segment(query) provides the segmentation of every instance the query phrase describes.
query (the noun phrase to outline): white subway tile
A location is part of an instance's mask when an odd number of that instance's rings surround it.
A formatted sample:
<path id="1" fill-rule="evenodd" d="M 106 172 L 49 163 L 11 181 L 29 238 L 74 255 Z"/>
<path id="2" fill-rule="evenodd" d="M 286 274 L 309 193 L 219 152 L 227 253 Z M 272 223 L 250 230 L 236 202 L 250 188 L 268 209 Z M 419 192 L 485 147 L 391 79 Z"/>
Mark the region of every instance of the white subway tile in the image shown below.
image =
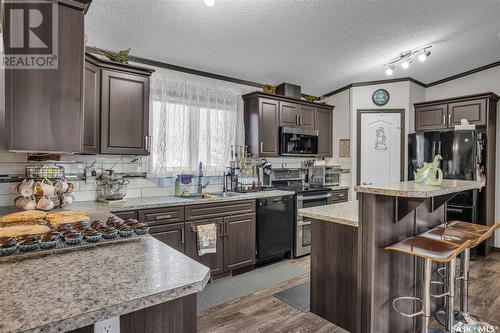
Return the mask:
<path id="1" fill-rule="evenodd" d="M 158 187 L 154 188 L 143 188 L 142 191 L 142 197 L 162 196 L 167 196 L 174 195 L 175 193 L 175 188 L 173 187 Z"/>
<path id="2" fill-rule="evenodd" d="M 74 192 L 72 193 L 75 199 L 75 201 L 92 201 L 96 200 L 98 195 L 101 192 L 95 191 L 77 191 L 79 192 Z"/>
<path id="3" fill-rule="evenodd" d="M 16 187 L 18 183 L 0 183 L 0 194 L 9 194 L 14 195 L 12 194 L 17 194 L 15 187 Z"/>
<path id="4" fill-rule="evenodd" d="M 126 199 L 127 198 L 138 198 L 142 196 L 142 192 L 141 188 L 137 188 L 133 189 L 127 189 Z"/>
<path id="5" fill-rule="evenodd" d="M 14 203 L 14 199 L 19 195 L 11 194 L 3 194 L 1 195 L 0 196 L 0 206 L 12 206 L 13 208 Z"/>

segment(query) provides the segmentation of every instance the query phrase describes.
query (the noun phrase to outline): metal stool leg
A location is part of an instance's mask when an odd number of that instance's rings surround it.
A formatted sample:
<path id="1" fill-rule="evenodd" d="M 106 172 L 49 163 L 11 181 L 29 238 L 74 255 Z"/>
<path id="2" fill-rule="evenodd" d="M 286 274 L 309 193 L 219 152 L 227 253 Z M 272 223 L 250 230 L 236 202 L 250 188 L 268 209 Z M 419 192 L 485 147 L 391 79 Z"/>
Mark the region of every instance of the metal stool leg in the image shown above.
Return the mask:
<path id="1" fill-rule="evenodd" d="M 431 283 L 432 263 L 431 259 L 424 259 L 423 278 L 423 293 L 422 297 L 423 305 L 423 315 L 422 313 L 421 318 L 420 333 L 428 333 L 430 314 L 431 316 L 431 294 L 430 289 Z"/>
<path id="2" fill-rule="evenodd" d="M 470 249 L 465 249 L 461 256 L 460 260 L 461 262 L 460 267 L 462 271 L 462 275 L 460 283 L 460 310 L 465 317 L 469 314 L 468 303 L 468 282 L 469 278 L 470 256 Z"/>
<path id="3" fill-rule="evenodd" d="M 454 325 L 454 316 L 455 294 L 455 290 L 456 268 L 456 259 L 452 259 L 449 264 L 449 268 L 447 273 L 448 283 L 448 294 L 447 299 L 448 299 L 446 311 L 447 311 L 447 323 L 446 327 L 448 332 L 452 332 L 452 328 Z"/>

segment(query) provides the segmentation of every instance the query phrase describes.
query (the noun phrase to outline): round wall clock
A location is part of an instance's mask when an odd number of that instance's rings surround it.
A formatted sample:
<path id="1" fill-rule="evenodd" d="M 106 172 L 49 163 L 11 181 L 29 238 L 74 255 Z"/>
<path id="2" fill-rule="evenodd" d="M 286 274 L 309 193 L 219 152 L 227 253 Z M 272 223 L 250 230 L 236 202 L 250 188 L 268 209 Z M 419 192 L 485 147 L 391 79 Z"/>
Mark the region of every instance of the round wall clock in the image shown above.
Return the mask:
<path id="1" fill-rule="evenodd" d="M 373 93 L 372 98 L 373 103 L 379 106 L 382 106 L 388 103 L 390 96 L 387 90 L 383 89 L 378 89 Z"/>

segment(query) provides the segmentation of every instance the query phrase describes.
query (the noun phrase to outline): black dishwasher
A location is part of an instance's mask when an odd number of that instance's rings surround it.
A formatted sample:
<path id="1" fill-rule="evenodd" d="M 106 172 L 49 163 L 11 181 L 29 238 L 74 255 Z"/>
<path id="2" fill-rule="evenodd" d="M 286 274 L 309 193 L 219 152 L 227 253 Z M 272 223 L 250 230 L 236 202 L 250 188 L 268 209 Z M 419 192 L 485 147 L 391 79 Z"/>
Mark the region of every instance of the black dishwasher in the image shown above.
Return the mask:
<path id="1" fill-rule="evenodd" d="M 257 199 L 257 224 L 256 229 L 257 235 L 256 239 L 257 259 L 257 264 L 259 265 L 268 263 L 274 260 L 278 260 L 284 258 L 291 258 L 293 246 L 294 219 L 295 217 L 295 200 L 293 195 L 288 196 L 283 196 Z"/>

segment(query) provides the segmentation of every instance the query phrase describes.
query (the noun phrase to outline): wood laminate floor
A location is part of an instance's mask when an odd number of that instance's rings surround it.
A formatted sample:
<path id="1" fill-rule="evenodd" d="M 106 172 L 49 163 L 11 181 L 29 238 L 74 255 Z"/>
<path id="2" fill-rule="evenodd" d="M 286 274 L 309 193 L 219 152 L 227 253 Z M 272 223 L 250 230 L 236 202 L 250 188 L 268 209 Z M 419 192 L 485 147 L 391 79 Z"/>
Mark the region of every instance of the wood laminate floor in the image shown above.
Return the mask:
<path id="1" fill-rule="evenodd" d="M 302 312 L 274 297 L 274 293 L 290 288 L 308 281 L 310 276 L 306 274 L 269 288 L 204 311 L 198 315 L 198 332 L 236 332 L 241 333 L 264 332 L 316 332 L 345 333 L 348 332 L 323 319 L 311 313 Z M 486 258 L 477 258 L 471 263 L 470 304 L 471 312 L 493 325 L 500 326 L 500 252 L 495 252 Z M 309 269 L 310 261 L 308 256 L 291 262 Z"/>

